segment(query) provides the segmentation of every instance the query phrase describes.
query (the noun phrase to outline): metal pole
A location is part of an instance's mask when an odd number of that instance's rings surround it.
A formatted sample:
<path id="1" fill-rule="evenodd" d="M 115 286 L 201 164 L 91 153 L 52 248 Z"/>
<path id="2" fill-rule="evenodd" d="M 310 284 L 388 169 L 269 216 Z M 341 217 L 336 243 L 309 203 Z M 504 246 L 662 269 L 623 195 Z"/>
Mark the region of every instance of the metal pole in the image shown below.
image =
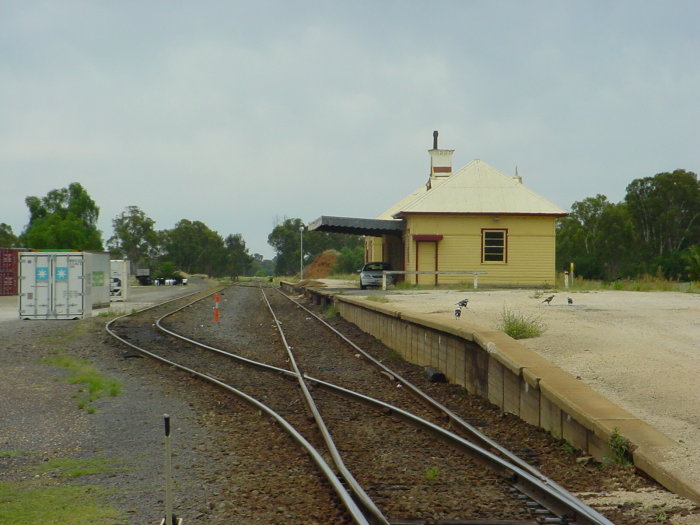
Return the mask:
<path id="1" fill-rule="evenodd" d="M 302 224 L 299 228 L 300 236 L 300 280 L 303 280 L 303 235 L 304 227 Z"/>
<path id="2" fill-rule="evenodd" d="M 173 512 L 172 489 L 172 474 L 171 451 L 170 428 L 170 417 L 168 414 L 164 414 L 165 430 L 165 458 L 166 480 L 165 512 L 166 513 L 165 520 L 166 525 L 173 525 Z"/>

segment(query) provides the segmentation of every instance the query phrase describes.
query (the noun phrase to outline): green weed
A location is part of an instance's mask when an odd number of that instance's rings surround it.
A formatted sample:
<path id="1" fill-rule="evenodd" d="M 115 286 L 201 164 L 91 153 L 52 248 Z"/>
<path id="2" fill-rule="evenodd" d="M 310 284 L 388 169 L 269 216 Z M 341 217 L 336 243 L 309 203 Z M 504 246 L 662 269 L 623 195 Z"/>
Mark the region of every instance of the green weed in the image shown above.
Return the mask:
<path id="1" fill-rule="evenodd" d="M 78 391 L 84 395 L 75 396 L 77 400 L 77 406 L 81 409 L 90 408 L 89 413 L 94 413 L 94 408 L 89 407 L 89 403 L 105 396 L 115 397 L 121 393 L 121 384 L 115 380 L 107 377 L 94 367 L 85 361 L 79 360 L 70 356 L 62 355 L 58 355 L 55 357 L 47 358 L 42 360 L 42 362 L 67 370 L 69 375 L 64 379 L 71 384 L 80 385 Z"/>
<path id="2" fill-rule="evenodd" d="M 608 444 L 614 456 L 605 456 L 604 458 L 605 462 L 624 466 L 633 465 L 633 460 L 632 454 L 633 448 L 632 443 L 626 438 L 620 434 L 616 427 L 611 434 Z"/>
<path id="3" fill-rule="evenodd" d="M 566 441 L 564 441 L 561 445 L 562 450 L 567 453 L 570 454 L 574 455 L 576 454 L 576 450 L 575 449 L 571 444 Z"/>
<path id="4" fill-rule="evenodd" d="M 330 305 L 325 309 L 324 314 L 326 318 L 332 318 L 338 316 L 338 310 L 335 304 L 331 304 L 333 305 Z"/>
<path id="5" fill-rule="evenodd" d="M 426 469 L 425 473 L 426 479 L 430 482 L 434 482 L 435 480 L 436 482 L 439 477 L 440 473 L 438 468 L 436 467 L 431 467 L 427 469 Z"/>
<path id="6" fill-rule="evenodd" d="M 499 329 L 514 339 L 523 339 L 537 337 L 543 334 L 546 330 L 546 326 L 542 321 L 540 316 L 524 314 L 518 311 L 509 309 L 504 305 L 501 315 Z"/>
<path id="7" fill-rule="evenodd" d="M 386 358 L 388 361 L 393 362 L 401 362 L 405 361 L 404 357 L 398 352 L 395 350 L 388 348 L 386 352 L 385 351 Z"/>
<path id="8" fill-rule="evenodd" d="M 389 299 L 386 297 L 382 295 L 371 295 L 366 297 L 367 300 L 380 303 L 388 303 Z"/>

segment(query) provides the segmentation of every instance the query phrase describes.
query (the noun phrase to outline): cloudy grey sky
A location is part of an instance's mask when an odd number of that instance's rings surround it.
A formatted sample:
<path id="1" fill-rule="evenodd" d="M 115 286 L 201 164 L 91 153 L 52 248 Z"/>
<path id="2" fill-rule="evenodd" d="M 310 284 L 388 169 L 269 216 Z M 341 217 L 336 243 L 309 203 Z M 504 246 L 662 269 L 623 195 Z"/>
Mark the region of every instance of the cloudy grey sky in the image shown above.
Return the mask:
<path id="1" fill-rule="evenodd" d="M 426 181 L 433 130 L 440 130 L 440 147 L 453 150 L 456 169 L 477 157 L 509 175 L 518 167 L 526 185 L 563 208 L 599 193 L 618 203 L 631 180 L 678 168 L 700 171 L 700 2 L 694 1 L 362 1 L 61 1 L 5 0 L 0 3 L 0 219 L 20 234 L 29 219 L 24 199 L 79 181 L 100 207 L 100 224 L 105 240 L 112 234 L 112 220 L 129 205 L 137 205 L 156 222 L 157 229 L 172 228 L 179 219 L 200 220 L 223 236 L 241 232 L 252 254 L 274 255 L 266 236 L 284 217 L 298 217 L 308 222 L 322 215 L 373 217 Z"/>

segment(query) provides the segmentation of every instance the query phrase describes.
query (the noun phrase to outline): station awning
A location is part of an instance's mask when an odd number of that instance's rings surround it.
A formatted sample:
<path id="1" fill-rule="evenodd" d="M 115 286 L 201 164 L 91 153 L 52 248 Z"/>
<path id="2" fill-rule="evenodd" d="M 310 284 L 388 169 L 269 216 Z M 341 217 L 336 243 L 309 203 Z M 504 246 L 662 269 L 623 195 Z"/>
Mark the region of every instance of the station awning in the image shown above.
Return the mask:
<path id="1" fill-rule="evenodd" d="M 307 226 L 310 231 L 316 231 L 362 235 L 376 236 L 389 235 L 401 235 L 405 228 L 405 220 L 394 220 L 372 219 L 326 216 L 322 216 L 311 223 Z"/>

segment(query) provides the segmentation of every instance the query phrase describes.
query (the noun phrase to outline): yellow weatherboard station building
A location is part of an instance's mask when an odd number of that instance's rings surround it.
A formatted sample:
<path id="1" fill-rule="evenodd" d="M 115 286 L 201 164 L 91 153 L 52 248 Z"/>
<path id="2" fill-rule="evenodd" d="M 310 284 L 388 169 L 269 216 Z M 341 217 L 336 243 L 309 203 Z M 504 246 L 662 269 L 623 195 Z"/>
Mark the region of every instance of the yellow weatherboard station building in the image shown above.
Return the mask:
<path id="1" fill-rule="evenodd" d="M 416 274 L 408 273 L 403 277 L 407 282 L 432 285 L 472 281 L 471 275 L 448 272 L 483 272 L 479 277 L 479 283 L 494 285 L 525 286 L 553 285 L 555 281 L 555 219 L 568 215 L 566 211 L 525 187 L 519 174 L 508 176 L 480 160 L 475 160 L 453 173 L 452 166 L 453 150 L 437 149 L 437 132 L 433 132 L 433 147 L 429 152 L 431 164 L 429 178 L 426 184 L 401 200 L 374 219 L 351 219 L 339 217 L 322 217 L 308 226 L 312 229 L 365 235 L 365 261 L 388 261 L 395 270 L 430 272 Z"/>

